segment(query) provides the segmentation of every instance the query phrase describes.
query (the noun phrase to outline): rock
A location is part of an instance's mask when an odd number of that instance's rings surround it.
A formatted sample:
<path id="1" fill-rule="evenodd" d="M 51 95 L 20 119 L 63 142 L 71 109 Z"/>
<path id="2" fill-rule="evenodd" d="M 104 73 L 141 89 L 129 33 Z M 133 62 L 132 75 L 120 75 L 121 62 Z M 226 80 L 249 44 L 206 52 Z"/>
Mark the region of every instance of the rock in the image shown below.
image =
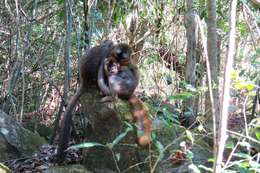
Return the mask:
<path id="1" fill-rule="evenodd" d="M 81 165 L 67 165 L 65 166 L 54 166 L 49 168 L 48 170 L 44 171 L 44 173 L 94 173 L 90 171 L 87 171 L 85 167 Z M 108 173 L 107 171 L 106 173 Z"/>
<path id="2" fill-rule="evenodd" d="M 92 143 L 96 142 L 107 146 L 108 147 L 97 147 L 85 148 L 83 151 L 83 157 L 84 159 L 83 164 L 90 170 L 95 172 L 102 173 L 101 169 L 106 171 L 102 171 L 106 173 L 110 170 L 110 172 L 118 172 L 118 170 L 123 171 L 134 165 L 138 165 L 127 171 L 128 172 L 141 172 L 140 167 L 138 166 L 142 159 L 142 153 L 146 151 L 145 148 L 139 148 L 136 142 L 137 140 L 137 132 L 132 128 L 127 134 L 125 132 L 129 125 L 122 120 L 128 121 L 126 119 L 133 118 L 129 110 L 129 106 L 126 101 L 118 100 L 114 102 L 110 103 L 101 103 L 100 100 L 101 100 L 100 95 L 97 91 L 92 91 L 83 95 L 81 101 L 82 109 L 84 113 L 90 122 L 92 127 L 90 131 L 86 133 L 87 135 L 85 141 Z M 123 138 L 120 140 L 116 140 L 122 134 L 126 134 Z M 145 167 L 143 163 L 142 167 Z M 97 171 L 96 169 L 100 169 Z"/>
<path id="3" fill-rule="evenodd" d="M 27 156 L 31 154 L 35 151 L 36 148 L 45 143 L 47 142 L 36 133 L 34 133 L 22 127 L 23 126 L 12 117 L 8 115 L 0 109 L 0 152 L 1 154 L 0 161 L 4 161 L 5 160 L 14 158 L 18 156 L 23 156 L 21 157 Z"/>
<path id="4" fill-rule="evenodd" d="M 53 128 L 49 127 L 41 122 L 37 121 L 39 120 L 32 119 L 27 121 L 22 125 L 25 127 L 25 128 L 33 132 L 37 132 L 40 136 L 47 140 L 49 140 L 51 136 L 53 133 Z"/>

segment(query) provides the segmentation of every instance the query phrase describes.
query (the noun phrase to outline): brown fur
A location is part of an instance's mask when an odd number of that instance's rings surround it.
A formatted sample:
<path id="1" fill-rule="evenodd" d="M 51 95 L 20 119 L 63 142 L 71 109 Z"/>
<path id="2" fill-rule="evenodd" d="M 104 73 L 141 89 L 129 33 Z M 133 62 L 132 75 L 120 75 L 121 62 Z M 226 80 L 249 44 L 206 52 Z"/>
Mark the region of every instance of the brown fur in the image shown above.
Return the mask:
<path id="1" fill-rule="evenodd" d="M 133 94 L 128 101 L 131 107 L 131 111 L 134 121 L 137 122 L 138 126 L 138 131 L 142 133 L 138 133 L 138 141 L 139 145 L 143 146 L 147 145 L 151 143 L 151 136 L 152 126 L 151 128 L 152 123 L 150 119 L 146 109 L 143 103 L 137 96 Z"/>
<path id="2" fill-rule="evenodd" d="M 139 82 L 139 76 L 137 67 L 131 63 L 130 59 L 130 55 L 122 59 L 115 52 L 117 51 L 113 48 L 110 55 L 100 67 L 99 72 L 98 83 L 101 90 L 107 95 L 112 95 L 112 97 L 118 96 L 119 98 L 128 100 L 131 107 L 130 110 L 132 114 L 133 118 L 137 123 L 139 127 L 138 132 L 142 133 L 138 133 L 138 141 L 139 145 L 143 146 L 148 145 L 151 141 L 150 137 L 151 133 L 151 121 L 145 108 L 142 101 L 138 97 L 133 94 Z"/>
<path id="3" fill-rule="evenodd" d="M 104 60 L 109 54 L 112 48 L 113 42 L 109 40 L 107 40 L 102 44 L 98 46 L 92 48 L 88 50 L 87 51 L 83 56 L 80 61 L 80 85 L 73 97 L 70 100 L 64 114 L 64 120 L 62 125 L 59 139 L 57 157 L 56 155 L 57 162 L 62 162 L 65 158 L 65 154 L 64 150 L 67 148 L 69 140 L 70 135 L 70 131 L 72 119 L 72 111 L 80 97 L 87 89 L 90 85 L 95 84 L 97 83 L 98 73 L 99 68 L 101 64 Z"/>
<path id="4" fill-rule="evenodd" d="M 118 96 L 118 97 L 123 99 L 127 99 L 131 96 L 138 84 L 139 78 L 138 70 L 136 66 L 132 65 L 130 61 L 131 51 L 130 47 L 126 44 L 122 43 L 121 44 L 115 45 L 112 50 L 108 58 L 104 60 L 104 61 L 100 67 L 98 75 L 98 84 L 100 88 L 101 91 L 107 96 Z"/>

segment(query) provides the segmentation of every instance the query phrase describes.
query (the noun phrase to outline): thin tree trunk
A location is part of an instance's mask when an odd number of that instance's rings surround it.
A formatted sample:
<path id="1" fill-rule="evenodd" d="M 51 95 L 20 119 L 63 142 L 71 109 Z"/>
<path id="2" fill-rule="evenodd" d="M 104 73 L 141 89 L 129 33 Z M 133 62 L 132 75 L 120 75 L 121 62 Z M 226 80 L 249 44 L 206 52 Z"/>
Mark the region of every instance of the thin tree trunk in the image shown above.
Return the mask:
<path id="1" fill-rule="evenodd" d="M 84 25 L 84 33 L 83 31 L 85 38 L 84 38 L 85 40 L 85 49 L 88 48 L 89 48 L 90 40 L 88 33 L 89 32 L 88 17 L 89 11 L 88 0 L 83 0 L 84 10 L 84 20 L 85 18 Z"/>
<path id="2" fill-rule="evenodd" d="M 230 80 L 231 75 L 234 56 L 235 50 L 235 40 L 236 14 L 236 10 L 237 0 L 232 0 L 231 3 L 230 15 L 230 19 L 229 24 L 230 24 L 229 41 L 228 51 L 225 69 L 225 73 L 223 86 L 222 101 L 220 118 L 220 122 L 218 132 L 219 136 L 218 137 L 218 147 L 216 161 L 214 167 L 214 172 L 218 173 L 222 172 L 222 166 L 223 156 L 227 135 L 226 133 L 227 129 L 228 113 L 228 109 L 230 97 L 230 84 L 231 78 Z"/>
<path id="3" fill-rule="evenodd" d="M 65 47 L 64 51 L 65 69 L 65 73 L 64 90 L 64 95 L 65 101 L 67 98 L 67 94 L 69 90 L 70 86 L 70 79 L 71 73 L 70 60 L 71 46 L 71 35 L 72 21 L 71 12 L 72 8 L 71 0 L 67 0 L 65 1 L 65 5 L 66 23 L 66 32 Z"/>
<path id="4" fill-rule="evenodd" d="M 208 88 L 213 90 L 206 93 L 206 100 L 205 98 L 206 103 L 205 108 L 209 115 L 206 116 L 212 117 L 213 121 L 214 141 L 214 155 L 216 158 L 217 148 L 217 136 L 216 131 L 219 119 L 219 105 L 218 84 L 218 79 L 219 67 L 218 62 L 219 64 L 218 57 L 218 49 L 216 27 L 216 0 L 208 0 L 207 3 L 208 12 L 207 31 L 208 29 L 207 36 L 207 48 L 209 68 L 208 71 L 208 79 L 207 77 L 208 84 Z M 207 102 L 210 98 L 211 102 Z M 211 97 L 209 92 L 213 92 L 211 93 Z"/>
<path id="5" fill-rule="evenodd" d="M 207 35 L 207 47 L 209 60 L 211 73 L 211 81 L 213 88 L 214 107 L 216 115 L 217 116 L 219 116 L 219 106 L 220 100 L 219 102 L 218 80 L 219 70 L 218 49 L 217 38 L 216 27 L 217 29 L 216 22 L 216 0 L 208 0 L 207 6 L 208 8 L 208 19 L 207 26 L 208 30 Z M 208 101 L 206 104 L 206 111 L 211 110 L 212 110 L 211 105 Z M 208 100 L 209 96 L 208 92 L 206 95 L 206 100 Z M 210 117 L 212 117 L 212 112 L 210 112 Z"/>
<path id="6" fill-rule="evenodd" d="M 187 39 L 187 44 L 186 61 L 186 65 L 185 78 L 186 82 L 194 87 L 196 87 L 196 78 L 197 80 L 196 73 L 196 63 L 199 58 L 199 54 L 198 49 L 199 45 L 198 36 L 198 18 L 199 18 L 193 6 L 194 4 L 193 0 L 187 0 L 187 9 L 188 11 L 185 16 L 185 23 Z M 186 125 L 191 125 L 195 120 L 195 119 L 198 109 L 196 101 L 198 101 L 198 98 L 197 100 L 195 95 L 190 99 L 185 101 L 185 107 L 184 111 L 187 112 L 192 112 L 192 114 L 188 117 L 184 117 L 185 119 Z"/>

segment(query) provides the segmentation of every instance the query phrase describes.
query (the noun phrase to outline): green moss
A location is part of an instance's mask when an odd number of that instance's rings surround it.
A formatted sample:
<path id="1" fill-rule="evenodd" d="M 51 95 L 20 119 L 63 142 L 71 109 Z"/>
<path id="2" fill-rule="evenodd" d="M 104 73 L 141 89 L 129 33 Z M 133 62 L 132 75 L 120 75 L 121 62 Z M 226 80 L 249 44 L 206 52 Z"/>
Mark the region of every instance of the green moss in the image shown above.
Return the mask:
<path id="1" fill-rule="evenodd" d="M 47 170 L 46 169 L 46 173 L 91 173 L 91 172 L 86 170 L 84 166 L 80 165 L 68 165 L 66 166 L 56 166 L 52 167 Z"/>
<path id="2" fill-rule="evenodd" d="M 27 155 L 33 153 L 38 146 L 39 148 L 39 146 L 44 144 L 47 143 L 44 138 L 40 137 L 38 133 L 34 133 L 26 129 L 23 129 L 20 134 L 21 135 L 22 147 L 18 149 L 22 154 L 23 155 Z"/>

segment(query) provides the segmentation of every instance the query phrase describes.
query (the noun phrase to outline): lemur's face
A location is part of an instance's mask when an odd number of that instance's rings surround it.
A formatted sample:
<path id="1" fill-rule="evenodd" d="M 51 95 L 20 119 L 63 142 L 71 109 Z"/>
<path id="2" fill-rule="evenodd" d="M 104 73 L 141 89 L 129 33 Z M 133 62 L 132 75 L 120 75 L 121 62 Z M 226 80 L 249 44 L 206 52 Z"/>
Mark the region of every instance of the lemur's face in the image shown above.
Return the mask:
<path id="1" fill-rule="evenodd" d="M 116 48 L 115 52 L 116 56 L 115 54 L 117 60 L 119 61 L 124 60 L 122 61 L 130 59 L 131 54 L 131 50 L 129 46 L 126 44 L 122 44 L 124 43 L 117 45 Z"/>

